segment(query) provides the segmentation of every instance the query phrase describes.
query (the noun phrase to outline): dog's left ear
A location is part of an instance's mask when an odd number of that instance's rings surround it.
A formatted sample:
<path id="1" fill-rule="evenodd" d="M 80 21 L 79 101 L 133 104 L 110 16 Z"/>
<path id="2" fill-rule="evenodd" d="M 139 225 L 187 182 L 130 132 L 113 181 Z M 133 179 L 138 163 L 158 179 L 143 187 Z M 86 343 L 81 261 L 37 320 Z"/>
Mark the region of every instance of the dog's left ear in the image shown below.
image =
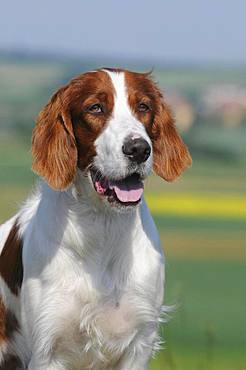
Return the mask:
<path id="1" fill-rule="evenodd" d="M 179 177 L 184 170 L 192 164 L 192 160 L 188 150 L 182 139 L 175 128 L 174 120 L 170 108 L 163 101 L 162 96 L 160 96 L 161 102 L 159 105 L 158 111 L 155 116 L 152 130 L 153 140 L 154 161 L 153 166 L 155 173 L 167 181 L 172 181 Z"/>

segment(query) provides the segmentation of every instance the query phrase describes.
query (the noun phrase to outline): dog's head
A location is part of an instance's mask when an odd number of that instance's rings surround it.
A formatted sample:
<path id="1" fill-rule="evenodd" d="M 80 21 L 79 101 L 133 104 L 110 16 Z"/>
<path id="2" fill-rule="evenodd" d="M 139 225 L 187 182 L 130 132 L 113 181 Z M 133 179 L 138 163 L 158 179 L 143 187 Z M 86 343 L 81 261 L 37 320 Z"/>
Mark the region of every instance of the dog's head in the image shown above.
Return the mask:
<path id="1" fill-rule="evenodd" d="M 138 73 L 122 70 L 103 69 L 97 71 L 89 72 L 79 76 L 57 91 L 39 115 L 33 134 L 32 150 L 33 154 L 33 170 L 45 179 L 51 187 L 57 190 L 64 190 L 74 182 L 78 169 L 90 180 L 93 190 L 98 197 L 116 207 L 125 208 L 132 207 L 139 204 L 143 190 L 143 181 L 149 174 L 153 166 L 155 173 L 167 181 L 174 181 L 191 162 L 191 158 L 185 145 L 176 130 L 171 112 L 160 91 L 150 78 L 149 74 Z"/>

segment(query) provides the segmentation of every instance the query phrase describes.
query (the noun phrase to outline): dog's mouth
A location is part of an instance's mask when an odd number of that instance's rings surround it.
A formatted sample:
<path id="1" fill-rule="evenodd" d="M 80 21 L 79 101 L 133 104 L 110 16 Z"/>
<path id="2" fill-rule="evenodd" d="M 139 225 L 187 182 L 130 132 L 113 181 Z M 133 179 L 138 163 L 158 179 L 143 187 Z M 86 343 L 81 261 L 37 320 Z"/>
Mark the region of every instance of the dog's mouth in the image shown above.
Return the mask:
<path id="1" fill-rule="evenodd" d="M 99 195 L 107 197 L 107 200 L 111 203 L 117 203 L 124 206 L 133 206 L 138 204 L 141 200 L 144 188 L 142 180 L 139 173 L 134 173 L 124 178 L 115 180 L 108 178 L 102 174 L 99 170 L 95 169 L 91 169 L 90 172 L 92 181 L 94 185 L 95 190 Z"/>

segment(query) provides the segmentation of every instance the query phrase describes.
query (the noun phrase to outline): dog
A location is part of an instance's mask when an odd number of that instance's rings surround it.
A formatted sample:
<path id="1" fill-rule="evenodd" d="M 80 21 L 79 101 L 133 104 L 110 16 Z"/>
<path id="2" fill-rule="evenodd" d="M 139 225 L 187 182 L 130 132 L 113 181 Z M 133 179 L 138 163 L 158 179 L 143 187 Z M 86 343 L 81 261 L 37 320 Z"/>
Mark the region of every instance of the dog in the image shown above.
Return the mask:
<path id="1" fill-rule="evenodd" d="M 158 326 L 162 313 L 164 282 L 164 258 L 157 230 L 143 198 L 144 179 L 153 171 L 166 181 L 174 181 L 191 163 L 191 157 L 187 148 L 176 130 L 172 114 L 159 89 L 148 73 L 137 73 L 119 69 L 104 68 L 80 75 L 58 90 L 38 116 L 32 139 L 33 170 L 42 178 L 38 187 L 15 216 L 0 227 L 0 370 L 80 370 L 85 369 L 146 370 L 153 351 L 158 347 Z"/>

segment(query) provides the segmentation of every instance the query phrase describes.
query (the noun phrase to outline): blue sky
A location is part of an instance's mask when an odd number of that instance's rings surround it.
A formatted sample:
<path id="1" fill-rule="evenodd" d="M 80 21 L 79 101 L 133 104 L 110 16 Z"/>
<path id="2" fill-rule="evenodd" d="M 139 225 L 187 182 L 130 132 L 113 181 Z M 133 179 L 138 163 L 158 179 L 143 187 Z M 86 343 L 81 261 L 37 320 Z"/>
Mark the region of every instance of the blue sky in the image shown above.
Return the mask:
<path id="1" fill-rule="evenodd" d="M 60 53 L 68 55 L 100 55 L 112 57 L 122 56 L 128 58 L 157 60 L 165 62 L 171 60 L 182 62 L 187 61 L 216 62 L 220 61 L 241 63 L 246 61 L 246 0 L 159 0 L 70 0 L 44 0 L 40 1 L 30 0 L 9 0 L 1 2 L 0 25 L 0 49 L 24 49 L 30 51 L 39 52 Z"/>

